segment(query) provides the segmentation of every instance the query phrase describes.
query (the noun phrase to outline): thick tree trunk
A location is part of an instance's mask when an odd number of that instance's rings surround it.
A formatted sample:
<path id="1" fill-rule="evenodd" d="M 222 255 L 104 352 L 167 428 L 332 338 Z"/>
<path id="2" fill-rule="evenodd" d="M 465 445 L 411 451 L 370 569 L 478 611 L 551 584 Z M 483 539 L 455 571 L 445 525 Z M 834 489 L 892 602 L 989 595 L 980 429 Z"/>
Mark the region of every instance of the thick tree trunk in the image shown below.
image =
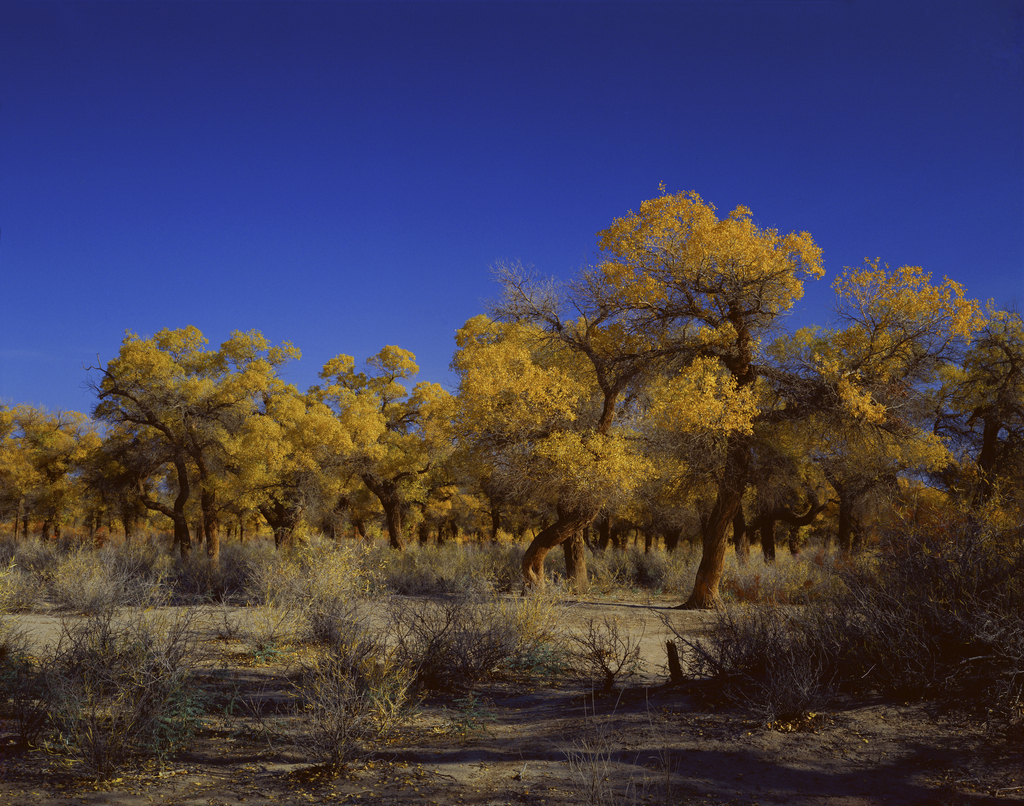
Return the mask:
<path id="1" fill-rule="evenodd" d="M 566 576 L 576 593 L 585 593 L 589 586 L 584 540 L 581 529 L 565 540 L 562 545 L 564 554 L 566 570 Z"/>
<path id="2" fill-rule="evenodd" d="M 666 529 L 663 532 L 663 536 L 666 552 L 672 553 L 677 548 L 682 536 L 682 528 L 675 527 Z"/>
<path id="3" fill-rule="evenodd" d="M 608 547 L 611 541 L 612 533 L 611 517 L 606 515 L 600 522 L 598 529 L 599 532 L 598 547 L 601 551 L 605 551 Z"/>
<path id="4" fill-rule="evenodd" d="M 522 560 L 522 566 L 524 581 L 527 587 L 538 590 L 544 588 L 544 561 L 549 551 L 562 543 L 593 521 L 595 515 L 573 512 L 560 512 L 556 521 L 539 532 L 527 548 Z"/>
<path id="5" fill-rule="evenodd" d="M 990 499 L 994 488 L 996 463 L 998 454 L 998 435 L 1002 425 L 1000 421 L 992 416 L 983 417 L 982 445 L 978 455 L 977 464 L 981 474 L 981 483 L 975 496 L 974 502 L 976 506 L 982 505 Z"/>
<path id="6" fill-rule="evenodd" d="M 734 434 L 728 438 L 725 464 L 715 504 L 709 517 L 702 536 L 702 558 L 697 570 L 693 590 L 689 598 L 679 609 L 712 609 L 720 606 L 719 587 L 723 573 L 728 534 L 737 510 L 741 506 L 750 460 L 749 442 L 745 436 Z"/>
<path id="7" fill-rule="evenodd" d="M 491 522 L 489 539 L 491 543 L 498 543 L 498 535 L 501 524 L 501 514 L 500 507 L 496 505 L 492 505 L 490 512 L 490 518 Z"/>
<path id="8" fill-rule="evenodd" d="M 274 532 L 275 548 L 279 549 L 284 545 L 289 544 L 302 515 L 302 507 L 296 504 L 276 500 L 269 504 L 260 505 L 259 510 Z"/>
<path id="9" fill-rule="evenodd" d="M 405 548 L 402 530 L 403 523 L 402 514 L 402 501 L 397 482 L 390 479 L 385 479 L 366 472 L 360 476 L 367 487 L 378 498 L 384 511 L 386 524 L 389 536 L 389 544 L 393 549 L 401 551 Z"/>

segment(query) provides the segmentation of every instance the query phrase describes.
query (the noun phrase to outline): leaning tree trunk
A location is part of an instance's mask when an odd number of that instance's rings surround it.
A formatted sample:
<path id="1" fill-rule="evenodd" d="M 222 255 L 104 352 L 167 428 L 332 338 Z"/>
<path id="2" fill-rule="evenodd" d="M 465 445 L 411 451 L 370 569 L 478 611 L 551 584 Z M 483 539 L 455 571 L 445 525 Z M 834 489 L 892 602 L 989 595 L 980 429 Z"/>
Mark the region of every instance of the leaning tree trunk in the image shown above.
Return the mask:
<path id="1" fill-rule="evenodd" d="M 552 524 L 541 530 L 532 541 L 523 556 L 522 565 L 524 581 L 527 587 L 538 590 L 544 588 L 544 560 L 551 549 L 561 544 L 590 524 L 596 516 L 592 514 L 573 511 L 565 511 L 559 508 L 558 519 Z"/>
<path id="2" fill-rule="evenodd" d="M 703 531 L 702 540 L 702 558 L 697 570 L 693 590 L 688 600 L 677 609 L 712 609 L 720 606 L 719 587 L 723 573 L 729 529 L 742 502 L 750 460 L 750 451 L 748 439 L 740 434 L 731 434 L 728 439 L 725 463 L 716 501 Z"/>

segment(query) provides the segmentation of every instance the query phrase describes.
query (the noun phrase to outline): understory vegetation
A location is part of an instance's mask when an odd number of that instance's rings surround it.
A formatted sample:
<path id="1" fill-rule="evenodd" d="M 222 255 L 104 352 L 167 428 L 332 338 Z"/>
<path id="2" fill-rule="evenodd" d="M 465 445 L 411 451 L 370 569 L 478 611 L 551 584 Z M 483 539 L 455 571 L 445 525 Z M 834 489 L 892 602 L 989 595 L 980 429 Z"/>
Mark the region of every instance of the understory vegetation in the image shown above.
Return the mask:
<path id="1" fill-rule="evenodd" d="M 577 685 L 604 697 L 660 671 L 639 653 L 640 636 L 615 620 L 592 620 L 571 635 L 560 627 L 574 592 L 558 583 L 523 596 L 517 573 L 523 550 L 514 544 L 447 543 L 392 552 L 384 541 L 354 542 L 314 538 L 277 550 L 266 538 L 224 545 L 218 570 L 199 555 L 182 561 L 157 540 L 92 548 L 69 539 L 47 542 L 5 539 L 0 544 L 0 613 L 49 612 L 61 616 L 60 640 L 40 651 L 7 615 L 0 620 L 0 714 L 8 726 L 8 741 L 72 759 L 89 775 L 107 779 L 129 762 L 150 758 L 160 765 L 180 750 L 214 713 L 234 711 L 205 689 L 212 661 L 211 646 L 198 641 L 200 619 L 215 619 L 217 636 L 242 642 L 249 664 L 282 666 L 293 690 L 289 706 L 303 715 L 303 733 L 295 742 L 308 761 L 336 770 L 376 752 L 415 715 L 419 699 L 443 693 L 479 710 L 475 694 L 488 681 Z M 846 698 L 876 693 L 902 700 L 925 698 L 949 705 L 1011 738 L 1024 736 L 1024 542 L 1020 531 L 966 522 L 929 527 L 910 525 L 885 537 L 874 550 L 852 557 L 811 545 L 795 555 L 781 550 L 775 562 L 727 557 L 722 606 L 706 636 L 676 635 L 684 682 L 706 696 L 751 709 L 769 728 L 798 729 Z M 650 602 L 688 590 L 700 559 L 697 552 L 632 549 L 587 552 L 592 581 L 589 597 Z"/>
<path id="2" fill-rule="evenodd" d="M 713 695 L 744 704 L 761 714 L 766 725 L 795 728 L 836 704 L 838 698 L 877 692 L 902 701 L 928 699 L 986 723 L 1017 742 L 1024 737 L 1024 536 L 1020 528 L 1000 530 L 968 522 L 927 527 L 913 527 L 888 535 L 876 551 L 858 563 L 837 565 L 830 592 L 800 609 L 769 601 L 744 606 L 730 605 L 719 611 L 708 640 L 676 636 L 692 677 L 712 682 Z"/>

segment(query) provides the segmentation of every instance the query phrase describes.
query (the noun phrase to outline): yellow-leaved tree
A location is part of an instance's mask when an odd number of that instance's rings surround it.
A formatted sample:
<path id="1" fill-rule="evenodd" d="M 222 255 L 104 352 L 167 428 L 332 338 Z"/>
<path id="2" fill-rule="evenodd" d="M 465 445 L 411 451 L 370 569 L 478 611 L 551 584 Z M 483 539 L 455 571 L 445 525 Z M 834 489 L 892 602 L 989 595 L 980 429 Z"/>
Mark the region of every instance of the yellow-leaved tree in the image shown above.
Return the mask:
<path id="1" fill-rule="evenodd" d="M 486 475 L 492 491 L 510 499 L 536 498 L 548 503 L 554 519 L 537 534 L 525 552 L 522 565 L 525 583 L 533 587 L 544 585 L 544 559 L 553 547 L 566 543 L 567 575 L 579 589 L 588 584 L 581 532 L 594 521 L 602 509 L 627 499 L 652 471 L 628 419 L 629 391 L 654 359 L 647 341 L 618 332 L 612 312 L 582 286 L 562 288 L 528 277 L 520 267 L 503 267 L 500 272 L 505 297 L 494 309 L 501 322 L 482 316 L 470 320 L 457 334 L 457 350 L 452 365 L 460 378 L 455 428 L 457 445 L 487 466 Z M 566 307 L 578 315 L 573 319 L 564 318 Z"/>
<path id="2" fill-rule="evenodd" d="M 236 332 L 215 351 L 207 349 L 207 340 L 197 328 L 164 329 L 148 339 L 129 332 L 117 356 L 104 367 L 91 368 L 100 374 L 91 384 L 98 398 L 93 417 L 134 435 L 129 444 L 134 454 L 141 500 L 148 509 L 164 514 L 173 522 L 175 542 L 183 558 L 189 556 L 192 546 L 186 509 L 194 490 L 198 488 L 207 553 L 213 563 L 219 561 L 219 518 L 227 476 L 225 447 L 231 435 L 240 430 L 262 400 L 282 383 L 276 374 L 280 366 L 300 355 L 292 345 L 271 346 L 258 331 Z M 173 468 L 171 489 L 166 491 L 148 481 L 168 467 Z"/>
<path id="3" fill-rule="evenodd" d="M 5 509 L 15 513 L 15 524 L 20 518 L 27 536 L 29 520 L 38 520 L 41 525 L 41 538 L 45 540 L 55 533 L 59 534 L 62 525 L 73 513 L 84 492 L 79 472 L 83 462 L 100 443 L 100 438 L 88 416 L 77 412 L 52 412 L 26 405 L 19 405 L 12 408 L 0 407 L 0 497 Z"/>
<path id="4" fill-rule="evenodd" d="M 846 269 L 835 282 L 840 329 L 803 332 L 789 351 L 803 367 L 787 380 L 791 388 L 804 390 L 803 396 L 793 396 L 792 407 L 803 406 L 815 436 L 812 456 L 839 497 L 838 542 L 843 550 L 850 550 L 858 534 L 856 507 L 867 495 L 880 490 L 894 491 L 900 476 L 941 471 L 954 460 L 947 444 L 934 431 L 942 399 L 938 395 L 940 378 L 960 362 L 976 331 L 985 324 L 977 301 L 966 298 L 962 286 L 948 279 L 936 284 L 921 267 L 906 266 L 891 270 L 875 259 L 856 269 Z"/>
<path id="5" fill-rule="evenodd" d="M 729 530 L 747 487 L 751 456 L 752 422 L 757 413 L 755 382 L 759 376 L 759 346 L 803 292 L 803 281 L 823 276 L 821 251 L 807 232 L 783 234 L 756 224 L 749 209 L 739 206 L 723 219 L 695 193 L 666 194 L 662 186 L 662 196 L 642 203 L 639 210 L 617 220 L 598 236 L 604 258 L 596 271 L 588 273 L 588 285 L 601 287 L 602 297 L 616 302 L 623 334 L 651 339 L 669 362 L 668 378 L 682 390 L 694 390 L 696 395 L 676 394 L 657 415 L 685 430 L 707 418 L 719 445 L 720 462 L 713 508 L 703 526 L 702 555 L 691 595 L 682 607 L 703 608 L 717 606 Z"/>
<path id="6" fill-rule="evenodd" d="M 405 385 L 419 372 L 413 353 L 398 347 L 388 346 L 367 361 L 367 372 L 357 372 L 352 356 L 340 355 L 326 363 L 320 374 L 325 383 L 310 390 L 310 394 L 329 408 L 342 424 L 352 448 L 344 464 L 379 500 L 384 512 L 391 547 L 400 550 L 404 548 L 403 520 L 409 490 L 450 448 L 451 396 L 437 383 L 419 382 L 409 391 Z"/>

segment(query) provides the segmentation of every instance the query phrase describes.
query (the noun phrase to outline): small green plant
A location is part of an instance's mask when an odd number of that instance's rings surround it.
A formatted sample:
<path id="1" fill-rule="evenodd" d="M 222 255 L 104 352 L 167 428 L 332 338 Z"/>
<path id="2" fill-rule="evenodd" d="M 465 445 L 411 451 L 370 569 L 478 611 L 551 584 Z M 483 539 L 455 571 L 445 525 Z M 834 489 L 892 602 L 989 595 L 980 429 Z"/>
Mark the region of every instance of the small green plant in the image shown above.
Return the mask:
<path id="1" fill-rule="evenodd" d="M 450 711 L 446 710 L 447 714 L 444 729 L 445 733 L 460 737 L 465 743 L 471 736 L 483 733 L 487 733 L 490 725 L 496 721 L 494 713 L 483 704 L 474 694 L 470 693 L 464 697 L 455 699 L 455 708 Z"/>

